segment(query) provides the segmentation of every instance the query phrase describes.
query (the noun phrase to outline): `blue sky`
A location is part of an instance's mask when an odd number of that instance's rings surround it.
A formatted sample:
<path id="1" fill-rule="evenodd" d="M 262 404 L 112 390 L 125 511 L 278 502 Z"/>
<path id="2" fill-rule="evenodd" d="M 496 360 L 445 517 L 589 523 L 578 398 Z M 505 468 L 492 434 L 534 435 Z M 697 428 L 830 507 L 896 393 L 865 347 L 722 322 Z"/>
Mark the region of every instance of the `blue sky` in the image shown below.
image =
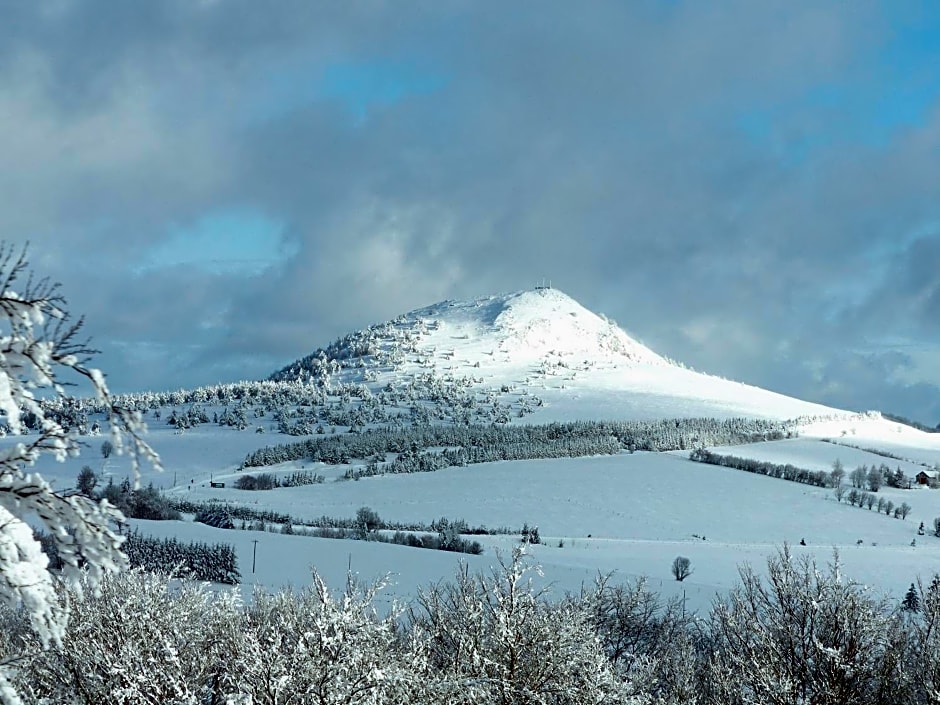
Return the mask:
<path id="1" fill-rule="evenodd" d="M 322 103 L 336 103 L 345 110 L 349 124 L 360 127 L 365 125 L 371 112 L 406 100 L 411 96 L 434 92 L 446 86 L 447 77 L 416 59 L 365 57 L 361 59 L 339 61 L 320 66 L 316 60 L 301 58 L 279 66 L 269 67 L 257 78 L 259 84 L 249 97 L 247 113 L 252 121 L 267 122 L 297 111 L 308 109 Z"/>
<path id="2" fill-rule="evenodd" d="M 462 2 L 313 3 L 289 0 L 264 8 L 248 0 L 4 4 L 0 62 L 0 239 L 32 242 L 36 269 L 61 281 L 75 311 L 84 315 L 115 389 L 167 388 L 260 376 L 350 330 L 435 301 L 517 290 L 545 277 L 592 309 L 609 315 L 659 352 L 701 369 L 828 404 L 901 413 L 934 424 L 940 422 L 940 198 L 940 10 L 935 3 L 819 2 L 522 2 L 511 6 Z"/>
<path id="3" fill-rule="evenodd" d="M 191 223 L 167 226 L 166 238 L 159 240 L 146 250 L 139 271 L 154 270 L 171 267 L 194 267 L 210 273 L 233 271 L 248 275 L 257 275 L 289 258 L 292 252 L 283 239 L 285 225 L 247 206 L 208 212 Z"/>

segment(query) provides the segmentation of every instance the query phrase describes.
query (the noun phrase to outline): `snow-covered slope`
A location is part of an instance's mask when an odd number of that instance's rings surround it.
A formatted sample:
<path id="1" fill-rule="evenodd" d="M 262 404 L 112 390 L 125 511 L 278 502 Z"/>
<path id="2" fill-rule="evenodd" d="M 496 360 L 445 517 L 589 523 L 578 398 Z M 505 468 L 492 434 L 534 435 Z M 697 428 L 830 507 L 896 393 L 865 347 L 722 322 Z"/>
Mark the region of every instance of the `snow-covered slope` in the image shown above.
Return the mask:
<path id="1" fill-rule="evenodd" d="M 326 384 L 365 383 L 374 390 L 407 383 L 456 385 L 472 392 L 498 394 L 512 416 L 524 416 L 531 424 L 559 420 L 653 419 L 701 416 L 729 417 L 738 416 L 787 419 L 840 413 L 831 408 L 689 370 L 656 354 L 613 323 L 587 309 L 557 289 L 542 288 L 465 302 L 445 301 L 352 334 L 288 366 L 273 375 L 274 380 L 319 379 Z"/>

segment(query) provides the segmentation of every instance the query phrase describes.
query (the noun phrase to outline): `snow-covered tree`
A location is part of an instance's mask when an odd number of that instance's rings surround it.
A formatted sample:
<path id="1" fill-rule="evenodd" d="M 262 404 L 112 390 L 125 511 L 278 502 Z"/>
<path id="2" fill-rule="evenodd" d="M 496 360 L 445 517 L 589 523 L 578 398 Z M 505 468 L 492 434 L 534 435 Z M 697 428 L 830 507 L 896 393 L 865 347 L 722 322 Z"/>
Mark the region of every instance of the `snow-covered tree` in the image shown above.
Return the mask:
<path id="1" fill-rule="evenodd" d="M 836 459 L 833 463 L 832 468 L 833 468 L 829 475 L 831 487 L 839 488 L 846 473 L 844 466 L 840 460 Z"/>
<path id="2" fill-rule="evenodd" d="M 369 507 L 362 507 L 357 511 L 356 522 L 356 528 L 358 537 L 364 540 L 371 536 L 383 526 L 383 522 L 377 512 Z"/>
<path id="3" fill-rule="evenodd" d="M 900 518 L 905 519 L 909 514 L 912 508 L 907 502 L 903 502 L 898 509 Z"/>
<path id="4" fill-rule="evenodd" d="M 869 471 L 866 478 L 869 489 L 873 492 L 877 492 L 880 488 L 883 482 L 883 475 L 881 470 L 873 466 L 872 466 Z"/>
<path id="5" fill-rule="evenodd" d="M 926 587 L 919 579 L 915 598 L 905 597 L 905 603 L 917 602 L 917 610 L 904 607 L 906 614 L 910 616 L 911 646 L 909 660 L 909 668 L 917 698 L 916 703 L 940 702 L 940 576 L 935 575 Z"/>
<path id="6" fill-rule="evenodd" d="M 820 569 L 809 556 L 794 557 L 786 546 L 769 560 L 766 579 L 748 565 L 740 569 L 741 584 L 716 602 L 709 621 L 712 643 L 708 671 L 714 702 L 783 705 L 903 702 L 903 633 L 898 615 L 864 587 L 842 577 L 837 555 L 828 569 Z"/>
<path id="7" fill-rule="evenodd" d="M 594 630 L 607 656 L 620 677 L 630 681 L 652 695 L 654 702 L 660 705 L 699 702 L 696 695 L 698 686 L 696 675 L 697 655 L 693 638 L 694 613 L 687 611 L 681 597 L 664 600 L 649 589 L 647 580 L 643 578 L 625 583 L 616 583 L 611 574 L 597 576 L 593 589 L 583 591 L 579 599 L 593 614 Z"/>
<path id="8" fill-rule="evenodd" d="M 633 682 L 615 671 L 594 629 L 595 617 L 591 602 L 574 600 L 552 602 L 545 591 L 534 586 L 524 544 L 514 547 L 510 561 L 502 558 L 491 575 L 472 575 L 464 565 L 452 584 L 437 584 L 421 592 L 410 614 L 412 636 L 422 642 L 432 666 L 443 678 L 462 685 L 466 702 L 566 705 L 613 702 L 638 705 L 649 701 Z"/>
<path id="9" fill-rule="evenodd" d="M 384 581 L 364 586 L 350 578 L 343 594 L 335 595 L 315 571 L 312 586 L 298 593 L 283 591 L 273 595 L 257 591 L 245 617 L 242 635 L 228 656 L 229 666 L 226 677 L 219 682 L 218 691 L 226 697 L 211 702 L 262 703 L 276 705 L 311 702 L 326 705 L 377 705 L 381 703 L 434 703 L 455 701 L 427 692 L 433 681 L 421 650 L 398 644 L 400 608 L 394 605 L 386 616 L 379 616 L 374 605 L 377 593 L 384 587 Z"/>
<path id="10" fill-rule="evenodd" d="M 95 351 L 79 338 L 83 320 L 72 320 L 57 284 L 31 276 L 25 250 L 19 253 L 9 245 L 0 245 L 0 421 L 15 435 L 27 433 L 26 419 L 37 432 L 0 451 L 0 600 L 11 607 L 23 606 L 42 645 L 60 645 L 68 618 L 68 605 L 57 597 L 47 559 L 23 518 L 33 515 L 54 540 L 63 564 L 61 578 L 70 585 L 96 587 L 105 573 L 121 568 L 127 563 L 120 550 L 121 538 L 111 527 L 124 517 L 113 507 L 78 494 L 55 492 L 40 475 L 27 470 L 43 455 L 60 460 L 79 454 L 80 444 L 76 431 L 67 428 L 48 411 L 50 401 L 70 400 L 66 386 L 77 381 L 87 383 L 110 421 L 110 440 L 116 453 L 129 452 L 136 477 L 141 459 L 157 465 L 158 457 L 142 438 L 144 427 L 137 413 L 116 404 L 101 372 L 87 365 Z M 0 665 L 0 701 L 13 704 L 18 700 Z"/>
<path id="11" fill-rule="evenodd" d="M 104 578 L 95 595 L 86 581 L 80 594 L 72 586 L 66 590 L 76 606 L 63 638 L 63 648 L 42 651 L 28 632 L 20 635 L 27 640 L 28 651 L 18 664 L 15 682 L 26 702 L 133 705 L 139 703 L 177 703 L 224 702 L 212 687 L 225 676 L 225 656 L 241 636 L 242 608 L 237 592 L 215 592 L 199 583 L 173 585 L 163 576 L 128 571 Z"/>
<path id="12" fill-rule="evenodd" d="M 853 488 L 863 488 L 868 476 L 868 467 L 863 465 L 856 468 L 850 475 L 850 478 Z"/>

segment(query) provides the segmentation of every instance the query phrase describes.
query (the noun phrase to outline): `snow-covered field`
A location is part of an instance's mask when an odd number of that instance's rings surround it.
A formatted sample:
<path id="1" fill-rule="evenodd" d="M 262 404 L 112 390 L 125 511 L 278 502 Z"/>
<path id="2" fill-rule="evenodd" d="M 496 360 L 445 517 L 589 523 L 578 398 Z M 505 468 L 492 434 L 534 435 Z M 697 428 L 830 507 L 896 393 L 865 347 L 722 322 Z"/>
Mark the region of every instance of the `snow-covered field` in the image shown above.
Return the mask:
<path id="1" fill-rule="evenodd" d="M 912 582 L 940 570 L 940 538 L 930 536 L 934 517 L 940 516 L 940 490 L 881 488 L 879 496 L 913 507 L 905 521 L 838 502 L 831 490 L 690 462 L 687 452 L 621 454 L 616 456 L 488 463 L 427 473 L 340 480 L 347 467 L 298 462 L 249 471 L 285 474 L 302 468 L 326 476 L 324 484 L 251 492 L 232 488 L 245 454 L 264 446 L 301 440 L 278 432 L 271 412 L 252 417 L 244 431 L 205 422 L 181 433 L 165 424 L 171 408 L 164 407 L 162 419 L 150 414 L 151 440 L 166 470 L 142 478 L 173 495 L 193 500 L 219 500 L 288 513 L 297 518 L 352 517 L 360 506 L 370 506 L 385 520 L 428 523 L 441 517 L 492 527 L 538 526 L 545 545 L 531 547 L 548 580 L 561 591 L 575 590 L 598 574 L 613 571 L 624 577 L 648 576 L 652 585 L 666 594 L 685 594 L 691 607 L 706 608 L 716 591 L 733 586 L 740 563 L 759 564 L 786 542 L 826 563 L 837 549 L 849 576 L 898 595 Z M 701 416 L 785 419 L 810 416 L 797 438 L 716 449 L 722 453 L 828 472 L 837 459 L 847 468 L 885 464 L 910 476 L 940 461 L 940 434 L 927 434 L 872 415 L 855 415 L 691 371 L 662 358 L 555 289 L 536 291 L 463 303 L 444 302 L 359 334 L 349 345 L 361 354 L 311 364 L 313 372 L 327 374 L 325 408 L 365 406 L 386 389 L 413 385 L 424 375 L 450 380 L 492 406 L 525 412 L 506 420 L 512 424 L 594 419 L 637 420 Z M 366 579 L 391 573 L 394 583 L 389 595 L 411 595 L 419 586 L 449 577 L 461 560 L 482 571 L 517 540 L 518 536 L 483 536 L 484 556 L 470 556 L 385 544 L 215 529 L 190 522 L 136 522 L 145 534 L 230 542 L 236 547 L 245 588 L 306 584 L 312 566 L 340 586 L 349 567 Z M 101 437 L 88 437 L 88 452 L 59 465 L 45 458 L 37 468 L 60 489 L 72 487 L 80 468 L 87 463 L 106 480 L 121 481 L 128 473 L 127 459 L 100 457 Z M 680 585 L 668 570 L 677 554 L 691 558 L 694 574 Z M 344 385 L 360 385 L 371 391 L 353 393 L 337 391 Z M 210 488 L 210 480 L 227 483 L 224 489 Z M 204 409 L 210 416 L 224 410 L 210 405 Z M 919 522 L 926 523 L 927 535 L 917 535 Z"/>
<path id="2" fill-rule="evenodd" d="M 930 535 L 933 518 L 940 515 L 940 490 L 881 488 L 879 496 L 913 506 L 905 521 L 837 502 L 831 490 L 689 461 L 687 452 L 621 454 L 587 458 L 486 463 L 428 473 L 378 476 L 355 481 L 339 479 L 346 467 L 294 462 L 262 469 L 283 475 L 303 467 L 326 476 L 324 484 L 252 492 L 232 488 L 243 453 L 269 443 L 296 439 L 209 426 L 179 434 L 164 429 L 150 434 L 167 467 L 162 474 L 148 473 L 142 478 L 190 500 L 220 500 L 287 513 L 300 519 L 323 516 L 353 517 L 359 507 L 369 506 L 389 521 L 429 523 L 436 518 L 463 519 L 472 525 L 519 528 L 523 523 L 538 527 L 545 545 L 532 547 L 533 556 L 558 591 L 576 591 L 600 572 L 614 571 L 621 578 L 647 576 L 652 586 L 667 595 L 686 594 L 690 608 L 707 608 L 715 592 L 732 586 L 743 561 L 759 566 L 785 542 L 825 563 L 838 548 L 847 575 L 898 595 L 914 580 L 940 571 L 940 539 Z M 342 585 L 348 566 L 366 580 L 390 574 L 393 582 L 386 595 L 406 597 L 422 586 L 451 576 L 461 560 L 482 571 L 519 539 L 515 536 L 483 536 L 484 556 L 472 556 L 375 543 L 217 529 L 189 522 L 136 522 L 145 534 L 227 542 L 236 546 L 246 594 L 257 584 L 272 590 L 282 585 L 304 585 L 314 566 L 334 585 Z M 847 469 L 884 462 L 910 476 L 924 467 L 807 436 L 793 439 L 716 449 L 735 455 L 827 471 L 838 458 Z M 915 431 L 897 432 L 896 424 L 875 420 L 856 424 L 855 434 L 838 442 L 879 449 L 891 438 L 891 449 L 900 456 L 925 462 L 940 458 L 934 436 Z M 86 456 L 42 468 L 61 487 L 70 486 L 82 464 L 103 465 L 93 441 Z M 695 573 L 682 584 L 673 581 L 668 568 L 676 555 L 690 557 Z M 105 465 L 116 480 L 127 472 L 123 459 L 111 457 Z M 258 540 L 256 572 L 251 573 L 253 541 Z M 209 477 L 227 484 L 223 490 L 209 487 Z M 927 524 L 928 534 L 917 536 L 919 522 Z"/>
<path id="3" fill-rule="evenodd" d="M 489 463 L 422 474 L 393 475 L 258 492 L 211 488 L 202 484 L 176 491 L 194 499 L 224 499 L 285 512 L 297 517 L 352 516 L 360 506 L 370 506 L 386 520 L 428 522 L 442 516 L 488 526 L 538 526 L 545 545 L 532 548 L 547 577 L 564 590 L 576 590 L 599 571 L 629 576 L 648 576 L 667 593 L 677 590 L 668 570 L 675 555 L 689 556 L 696 571 L 681 587 L 707 604 L 715 591 L 732 586 L 738 563 L 760 564 L 784 542 L 814 553 L 824 564 L 838 548 L 851 576 L 892 592 L 902 591 L 913 581 L 940 568 L 940 538 L 917 535 L 918 523 L 940 515 L 940 491 L 881 488 L 880 496 L 914 507 L 905 521 L 837 502 L 831 490 L 690 462 L 685 454 L 625 453 L 617 456 Z M 392 546 L 264 534 L 261 540 L 290 557 L 262 569 L 260 581 L 273 586 L 282 578 L 293 584 L 305 576 L 306 563 L 329 566 L 331 578 L 340 579 L 351 554 L 360 574 L 399 573 L 398 582 L 407 588 L 448 576 L 448 567 L 467 557 Z M 826 468 L 847 449 L 818 441 L 799 440 L 734 447 L 736 454 Z M 468 558 L 474 566 L 492 563 L 496 548 L 507 549 L 518 537 L 483 537 L 486 555 Z M 246 532 L 227 532 L 226 540 L 239 540 L 242 566 L 248 565 Z M 290 547 L 275 548 L 287 539 Z"/>

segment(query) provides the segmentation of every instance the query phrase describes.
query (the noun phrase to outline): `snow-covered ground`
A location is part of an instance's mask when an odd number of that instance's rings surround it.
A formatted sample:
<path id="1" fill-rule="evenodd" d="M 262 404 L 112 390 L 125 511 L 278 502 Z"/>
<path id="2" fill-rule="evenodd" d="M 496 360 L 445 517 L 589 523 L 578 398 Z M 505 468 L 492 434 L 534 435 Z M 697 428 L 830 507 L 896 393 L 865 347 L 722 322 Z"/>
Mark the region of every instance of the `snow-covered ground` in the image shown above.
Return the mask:
<path id="1" fill-rule="evenodd" d="M 940 570 L 940 539 L 929 535 L 934 517 L 940 516 L 940 490 L 882 488 L 878 496 L 913 506 L 905 521 L 837 502 L 831 490 L 691 462 L 686 452 L 623 454 L 590 458 L 489 463 L 422 474 L 378 476 L 357 481 L 339 481 L 347 467 L 298 462 L 250 471 L 283 474 L 303 468 L 326 476 L 324 484 L 250 492 L 232 488 L 245 454 L 263 446 L 300 440 L 280 433 L 270 411 L 251 418 L 246 431 L 205 423 L 180 433 L 166 425 L 169 407 L 159 420 L 151 413 L 151 441 L 165 463 L 163 474 L 146 473 L 142 480 L 188 500 L 220 500 L 288 513 L 297 518 L 352 517 L 361 506 L 373 507 L 385 520 L 428 523 L 441 517 L 492 527 L 538 526 L 545 544 L 531 550 L 559 591 L 577 590 L 600 572 L 615 571 L 623 577 L 649 576 L 651 585 L 669 595 L 685 594 L 691 608 L 706 608 L 716 591 L 733 586 L 741 562 L 759 565 L 785 542 L 826 562 L 837 548 L 849 576 L 900 595 L 911 582 Z M 853 414 L 684 369 L 664 359 L 557 290 L 543 289 L 463 303 L 447 302 L 406 314 L 393 322 L 356 334 L 354 345 L 369 353 L 327 364 L 327 407 L 354 406 L 389 386 L 400 388 L 427 375 L 465 385 L 475 394 L 529 411 L 509 423 L 540 423 L 586 419 L 627 420 L 706 416 L 787 419 L 809 417 L 798 438 L 716 449 L 724 453 L 827 472 L 838 458 L 849 473 L 857 465 L 900 467 L 908 477 L 940 461 L 940 434 L 929 434 L 870 415 Z M 451 576 L 460 560 L 483 570 L 519 539 L 515 536 L 483 536 L 484 556 L 468 556 L 386 544 L 216 529 L 189 522 L 136 522 L 144 533 L 234 543 L 247 592 L 256 584 L 270 588 L 307 583 L 313 565 L 335 585 L 342 585 L 348 566 L 366 579 L 391 572 L 395 584 L 390 595 L 411 595 L 419 586 Z M 102 437 L 88 437 L 87 453 L 59 464 L 45 458 L 37 468 L 60 489 L 70 488 L 83 464 L 118 483 L 128 474 L 127 459 L 100 455 Z M 694 574 L 681 585 L 672 579 L 668 568 L 678 554 L 691 558 Z M 350 382 L 372 391 L 345 401 L 339 389 Z M 227 483 L 223 490 L 209 487 L 210 480 Z M 916 534 L 920 521 L 927 525 L 926 536 Z M 257 566 L 251 569 L 257 539 Z M 223 409 L 206 407 L 210 416 Z"/>
<path id="2" fill-rule="evenodd" d="M 667 595 L 686 594 L 690 608 L 705 609 L 715 593 L 733 586 L 741 562 L 759 565 L 785 542 L 825 563 L 838 548 L 848 575 L 898 595 L 912 582 L 940 570 L 940 540 L 928 534 L 934 516 L 940 516 L 940 490 L 882 488 L 878 495 L 914 507 L 905 521 L 837 502 L 831 490 L 691 462 L 685 453 L 640 453 L 586 458 L 489 463 L 422 474 L 388 475 L 354 481 L 337 480 L 346 466 L 292 463 L 266 469 L 282 475 L 303 467 L 326 475 L 325 484 L 251 492 L 231 488 L 237 475 L 231 461 L 233 446 L 240 451 L 263 441 L 255 434 L 221 428 L 179 435 L 164 434 L 171 466 L 159 479 L 164 482 L 175 472 L 178 486 L 168 491 L 195 500 L 222 499 L 258 508 L 285 512 L 302 519 L 322 516 L 352 517 L 360 506 L 372 506 L 387 521 L 428 522 L 443 516 L 492 527 L 538 526 L 545 544 L 531 549 L 557 591 L 576 591 L 600 572 L 614 571 L 622 578 L 648 576 L 653 587 Z M 137 522 L 145 533 L 233 543 L 238 553 L 247 593 L 256 583 L 269 588 L 305 584 L 314 565 L 333 585 L 341 585 L 348 566 L 367 580 L 391 573 L 393 584 L 386 594 L 405 598 L 419 587 L 452 575 L 460 560 L 481 571 L 495 562 L 497 549 L 507 552 L 517 536 L 479 537 L 485 548 L 484 556 L 468 556 L 376 543 L 332 540 L 245 531 L 225 531 L 191 523 Z M 920 466 L 809 437 L 716 449 L 747 457 L 827 471 L 837 458 L 849 469 L 884 461 L 912 476 Z M 933 437 L 914 432 L 905 444 L 891 446 L 905 456 L 931 457 Z M 669 565 L 677 554 L 691 558 L 695 572 L 681 586 L 670 577 Z M 214 478 L 227 484 L 225 490 L 208 487 L 209 458 L 220 459 Z M 857 432 L 852 439 L 860 445 L 878 447 L 878 434 Z M 256 573 L 251 574 L 252 541 L 259 540 Z M 919 522 L 927 524 L 928 535 L 917 536 Z"/>
<path id="3" fill-rule="evenodd" d="M 430 520 L 438 516 L 463 517 L 473 522 L 527 521 L 538 525 L 545 545 L 531 547 L 533 557 L 559 591 L 576 591 L 600 572 L 615 571 L 621 578 L 649 577 L 652 586 L 668 595 L 688 593 L 691 607 L 705 608 L 716 591 L 733 586 L 741 562 L 759 566 L 785 542 L 826 564 L 838 548 L 848 576 L 899 595 L 913 581 L 940 569 L 940 538 L 916 536 L 918 521 L 940 511 L 940 491 L 882 489 L 882 494 L 915 506 L 906 522 L 836 502 L 828 491 L 732 470 L 700 465 L 670 455 L 638 455 L 591 459 L 497 463 L 422 475 L 394 476 L 263 493 L 258 505 L 283 510 L 350 516 L 365 503 L 388 520 Z M 392 595 L 407 596 L 421 586 L 451 576 L 459 561 L 467 561 L 474 570 L 494 564 L 497 549 L 508 553 L 517 536 L 478 537 L 485 546 L 484 556 L 470 556 L 367 542 L 331 540 L 248 531 L 227 531 L 190 523 L 137 522 L 145 533 L 230 542 L 236 546 L 246 588 L 257 583 L 271 589 L 284 584 L 298 586 L 306 583 L 313 565 L 335 585 L 341 585 L 349 565 L 365 580 L 392 574 Z M 677 554 L 691 558 L 695 573 L 680 586 L 670 577 L 669 565 Z M 257 573 L 250 574 L 253 540 L 259 540 Z"/>

